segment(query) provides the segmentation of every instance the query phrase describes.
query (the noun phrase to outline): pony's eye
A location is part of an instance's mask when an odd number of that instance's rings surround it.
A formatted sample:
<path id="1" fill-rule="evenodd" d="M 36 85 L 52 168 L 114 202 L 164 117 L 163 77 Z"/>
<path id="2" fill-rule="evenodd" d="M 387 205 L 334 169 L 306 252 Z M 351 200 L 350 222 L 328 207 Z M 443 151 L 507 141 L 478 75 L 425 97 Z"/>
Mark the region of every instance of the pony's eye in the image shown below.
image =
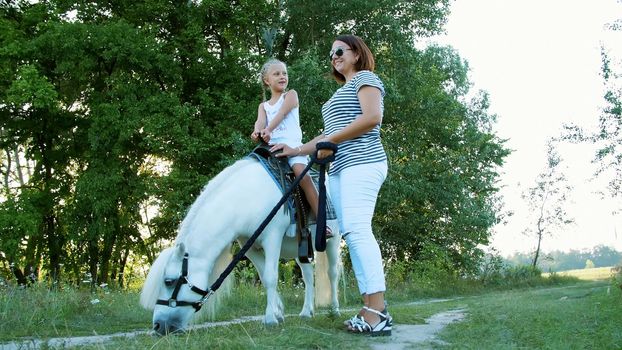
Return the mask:
<path id="1" fill-rule="evenodd" d="M 170 278 L 168 278 L 164 280 L 165 285 L 168 286 L 172 286 L 174 284 L 175 280 Z"/>

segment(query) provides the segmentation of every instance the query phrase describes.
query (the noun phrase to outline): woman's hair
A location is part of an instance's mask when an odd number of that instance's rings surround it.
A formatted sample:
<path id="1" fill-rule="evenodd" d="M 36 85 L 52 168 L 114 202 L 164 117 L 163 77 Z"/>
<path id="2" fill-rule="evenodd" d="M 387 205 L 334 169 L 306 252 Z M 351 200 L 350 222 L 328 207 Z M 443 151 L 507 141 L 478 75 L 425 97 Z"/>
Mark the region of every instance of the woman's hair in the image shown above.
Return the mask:
<path id="1" fill-rule="evenodd" d="M 269 58 L 263 65 L 260 71 L 259 80 L 260 83 L 262 87 L 263 99 L 264 100 L 266 100 L 266 89 L 268 86 L 265 82 L 265 77 L 268 72 L 268 71 L 272 65 L 278 64 L 282 64 L 286 67 L 288 66 L 283 62 L 275 58 Z"/>
<path id="2" fill-rule="evenodd" d="M 375 63 L 373 55 L 368 47 L 362 39 L 357 36 L 353 35 L 338 35 L 335 40 L 344 42 L 348 45 L 355 55 L 360 57 L 354 65 L 356 71 L 368 70 L 373 72 L 375 68 Z M 332 74 L 336 81 L 340 83 L 345 83 L 346 80 L 344 76 L 340 73 L 333 67 L 332 70 Z"/>

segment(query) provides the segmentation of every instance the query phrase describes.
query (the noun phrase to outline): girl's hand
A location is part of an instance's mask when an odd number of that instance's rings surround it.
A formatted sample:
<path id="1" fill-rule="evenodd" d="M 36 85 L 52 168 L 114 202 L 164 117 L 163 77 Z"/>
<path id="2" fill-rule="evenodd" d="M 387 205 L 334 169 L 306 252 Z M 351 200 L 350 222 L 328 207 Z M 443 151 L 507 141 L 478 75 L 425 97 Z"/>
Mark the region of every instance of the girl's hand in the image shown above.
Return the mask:
<path id="1" fill-rule="evenodd" d="M 271 139 L 271 132 L 268 128 L 264 128 L 266 129 L 261 130 L 260 135 L 264 142 L 269 143 Z"/>
<path id="2" fill-rule="evenodd" d="M 256 130 L 252 132 L 250 136 L 253 141 L 255 142 L 259 142 L 260 140 L 260 131 Z"/>
<path id="3" fill-rule="evenodd" d="M 280 143 L 274 145 L 270 148 L 270 152 L 275 153 L 276 158 L 277 157 L 286 157 L 295 156 L 299 153 L 297 149 L 294 149 L 290 147 L 285 144 Z"/>

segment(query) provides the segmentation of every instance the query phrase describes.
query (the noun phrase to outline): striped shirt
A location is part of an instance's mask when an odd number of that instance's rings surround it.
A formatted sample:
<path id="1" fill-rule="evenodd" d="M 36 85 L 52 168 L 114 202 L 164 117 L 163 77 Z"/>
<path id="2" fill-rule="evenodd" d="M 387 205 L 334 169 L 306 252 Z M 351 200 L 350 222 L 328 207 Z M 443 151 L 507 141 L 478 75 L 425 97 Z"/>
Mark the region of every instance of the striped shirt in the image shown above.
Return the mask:
<path id="1" fill-rule="evenodd" d="M 341 130 L 362 114 L 362 110 L 357 93 L 364 86 L 370 86 L 378 88 L 381 92 L 381 97 L 385 95 L 384 86 L 381 80 L 371 71 L 364 70 L 359 72 L 348 82 L 336 91 L 333 95 L 322 107 L 322 113 L 325 127 L 324 134 L 328 136 Z M 329 173 L 337 173 L 346 167 L 383 161 L 387 159 L 380 137 L 380 123 L 370 131 L 358 137 L 339 143 L 335 161 L 331 165 Z M 385 109 L 381 98 L 381 111 Z"/>

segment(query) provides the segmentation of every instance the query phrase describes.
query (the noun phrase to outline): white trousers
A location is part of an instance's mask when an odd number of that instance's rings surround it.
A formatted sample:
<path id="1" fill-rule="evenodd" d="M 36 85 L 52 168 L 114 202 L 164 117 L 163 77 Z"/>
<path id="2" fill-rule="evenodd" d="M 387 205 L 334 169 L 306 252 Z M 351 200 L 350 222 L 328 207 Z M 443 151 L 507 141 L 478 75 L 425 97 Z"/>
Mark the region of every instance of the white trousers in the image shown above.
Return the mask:
<path id="1" fill-rule="evenodd" d="M 372 231 L 372 220 L 378 194 L 381 186 L 387 175 L 387 161 L 353 166 L 342 169 L 339 173 L 330 175 L 329 182 L 330 197 L 335 208 L 341 232 L 348 246 L 353 268 L 358 285 L 361 294 L 372 294 L 386 290 L 383 262 L 378 244 Z"/>

